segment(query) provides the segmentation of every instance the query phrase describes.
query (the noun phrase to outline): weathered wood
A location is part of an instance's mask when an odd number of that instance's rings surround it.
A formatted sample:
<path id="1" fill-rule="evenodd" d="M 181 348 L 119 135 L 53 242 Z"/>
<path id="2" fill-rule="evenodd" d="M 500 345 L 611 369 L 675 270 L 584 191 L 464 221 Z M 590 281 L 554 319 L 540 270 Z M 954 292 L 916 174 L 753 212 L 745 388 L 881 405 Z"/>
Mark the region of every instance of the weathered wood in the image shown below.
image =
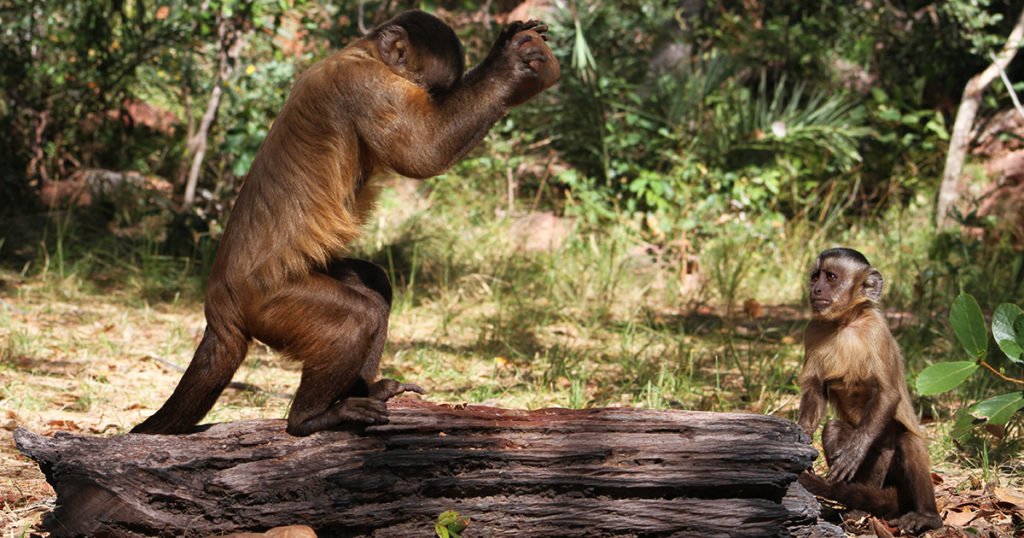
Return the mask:
<path id="1" fill-rule="evenodd" d="M 299 524 L 310 525 L 321 536 L 430 536 L 438 514 L 451 509 L 472 519 L 465 536 L 576 536 L 635 535 L 767 536 L 821 532 L 816 501 L 794 482 L 797 474 L 808 468 L 817 454 L 799 428 L 789 421 L 771 416 L 614 408 L 578 410 L 555 409 L 520 411 L 474 406 L 443 406 L 412 399 L 391 401 L 391 423 L 359 432 L 331 431 L 300 438 L 286 435 L 283 420 L 246 421 L 208 426 L 197 433 L 180 436 L 126 435 L 107 439 L 58 433 L 51 439 L 20 429 L 14 433 L 18 448 L 38 463 L 57 493 L 57 507 L 43 523 L 54 536 L 92 534 L 205 535 Z"/>

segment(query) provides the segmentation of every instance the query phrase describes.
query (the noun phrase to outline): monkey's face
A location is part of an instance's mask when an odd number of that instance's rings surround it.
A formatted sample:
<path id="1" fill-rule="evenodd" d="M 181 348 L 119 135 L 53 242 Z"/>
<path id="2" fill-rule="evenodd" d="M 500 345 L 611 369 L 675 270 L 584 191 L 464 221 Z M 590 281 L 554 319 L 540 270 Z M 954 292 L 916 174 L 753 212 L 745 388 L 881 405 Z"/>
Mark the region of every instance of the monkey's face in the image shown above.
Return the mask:
<path id="1" fill-rule="evenodd" d="M 808 298 L 810 305 L 816 316 L 827 318 L 832 311 L 848 303 L 852 270 L 845 261 L 834 258 L 818 259 L 810 274 L 809 291 Z"/>
<path id="2" fill-rule="evenodd" d="M 837 320 L 860 305 L 866 303 L 874 303 L 878 301 L 882 290 L 883 280 L 880 272 L 868 264 L 861 254 L 852 251 L 856 256 L 842 253 L 818 257 L 810 274 L 808 301 L 815 315 L 818 319 Z"/>

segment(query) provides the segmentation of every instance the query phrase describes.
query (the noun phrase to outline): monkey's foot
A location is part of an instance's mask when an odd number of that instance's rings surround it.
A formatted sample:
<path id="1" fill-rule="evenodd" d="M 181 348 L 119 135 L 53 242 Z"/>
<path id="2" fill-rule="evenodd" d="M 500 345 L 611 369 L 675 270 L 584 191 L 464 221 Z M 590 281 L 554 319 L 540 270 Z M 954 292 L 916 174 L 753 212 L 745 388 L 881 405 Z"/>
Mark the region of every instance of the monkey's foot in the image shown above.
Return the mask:
<path id="1" fill-rule="evenodd" d="M 335 404 L 320 414 L 303 418 L 289 414 L 286 430 L 290 435 L 305 436 L 315 432 L 345 425 L 367 426 L 378 424 L 384 424 L 388 422 L 388 413 L 385 401 L 369 397 L 349 397 Z"/>
<path id="2" fill-rule="evenodd" d="M 393 379 L 384 378 L 375 382 L 370 391 L 370 398 L 375 398 L 381 400 L 382 402 L 405 392 L 414 392 L 420 394 L 426 394 L 426 391 L 420 386 L 413 384 L 402 383 Z"/>
<path id="3" fill-rule="evenodd" d="M 941 517 L 936 513 L 909 512 L 891 521 L 892 524 L 902 529 L 910 531 L 916 534 L 923 531 L 941 528 L 943 524 Z"/>

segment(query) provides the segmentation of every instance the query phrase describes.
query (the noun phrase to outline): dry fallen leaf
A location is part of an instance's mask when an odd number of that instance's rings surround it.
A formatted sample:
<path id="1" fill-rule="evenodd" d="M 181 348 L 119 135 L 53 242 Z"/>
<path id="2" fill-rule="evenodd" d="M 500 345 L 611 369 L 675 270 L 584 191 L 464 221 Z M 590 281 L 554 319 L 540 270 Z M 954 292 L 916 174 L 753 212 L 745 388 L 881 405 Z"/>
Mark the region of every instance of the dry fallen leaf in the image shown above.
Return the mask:
<path id="1" fill-rule="evenodd" d="M 81 426 L 76 422 L 72 420 L 62 419 L 56 419 L 48 421 L 44 424 L 45 428 L 44 435 L 51 435 L 57 431 L 78 432 L 82 430 Z"/>
<path id="2" fill-rule="evenodd" d="M 967 509 L 963 510 L 952 508 L 947 511 L 944 521 L 946 525 L 957 527 L 961 527 L 965 526 L 975 519 L 978 515 L 978 511 L 973 509 Z"/>
<path id="3" fill-rule="evenodd" d="M 1024 494 L 1019 490 L 1008 488 L 1002 488 L 996 487 L 993 492 L 997 499 L 1002 502 L 1011 504 L 1020 509 L 1024 509 Z"/>

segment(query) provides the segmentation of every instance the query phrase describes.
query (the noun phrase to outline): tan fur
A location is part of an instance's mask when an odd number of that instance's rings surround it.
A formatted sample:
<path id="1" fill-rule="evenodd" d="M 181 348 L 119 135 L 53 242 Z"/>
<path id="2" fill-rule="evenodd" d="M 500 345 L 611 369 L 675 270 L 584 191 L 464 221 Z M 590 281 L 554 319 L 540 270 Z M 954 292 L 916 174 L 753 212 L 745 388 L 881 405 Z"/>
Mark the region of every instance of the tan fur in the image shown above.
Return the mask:
<path id="1" fill-rule="evenodd" d="M 798 422 L 806 434 L 814 435 L 829 403 L 838 417 L 826 423 L 821 436 L 825 457 L 829 464 L 829 477 L 825 480 L 809 472 L 801 476 L 800 483 L 814 493 L 895 521 L 897 525 L 917 531 L 941 526 L 930 477 L 928 453 L 911 402 L 905 378 L 903 356 L 877 304 L 884 282 L 880 272 L 868 264 L 861 254 L 849 249 L 823 251 L 812 268 L 808 296 L 814 315 L 804 334 L 804 365 L 800 376 L 801 396 Z"/>
<path id="2" fill-rule="evenodd" d="M 851 384 L 875 379 L 883 384 L 883 390 L 897 391 L 902 395 L 894 417 L 915 435 L 921 435 L 919 423 L 911 404 L 905 380 L 903 356 L 888 328 L 882 314 L 874 304 L 868 304 L 852 319 L 844 324 L 813 319 L 805 331 L 805 358 L 800 380 L 801 386 L 816 377 L 826 384 Z M 855 425 L 860 423 L 859 415 L 845 417 Z M 844 411 L 849 407 L 840 405 L 836 407 Z"/>

